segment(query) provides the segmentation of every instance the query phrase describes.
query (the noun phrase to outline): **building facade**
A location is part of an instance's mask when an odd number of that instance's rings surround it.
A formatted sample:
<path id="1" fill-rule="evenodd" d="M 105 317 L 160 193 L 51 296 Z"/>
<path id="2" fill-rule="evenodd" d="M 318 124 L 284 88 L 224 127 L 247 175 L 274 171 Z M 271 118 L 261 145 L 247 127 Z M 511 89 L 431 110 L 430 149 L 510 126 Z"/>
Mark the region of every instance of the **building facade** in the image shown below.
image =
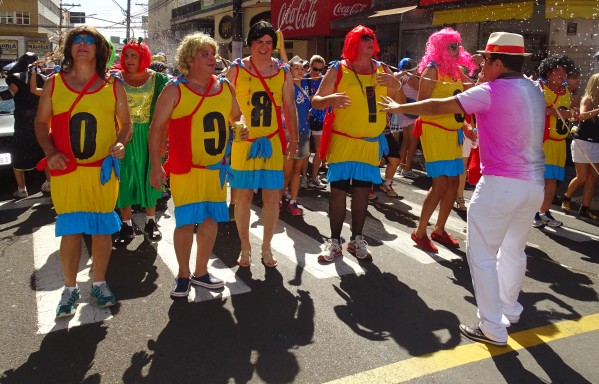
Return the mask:
<path id="1" fill-rule="evenodd" d="M 60 0 L 3 0 L 0 4 L 0 65 L 4 65 L 13 61 L 28 51 L 37 53 L 41 57 L 51 51 L 58 42 L 58 32 L 60 25 Z"/>

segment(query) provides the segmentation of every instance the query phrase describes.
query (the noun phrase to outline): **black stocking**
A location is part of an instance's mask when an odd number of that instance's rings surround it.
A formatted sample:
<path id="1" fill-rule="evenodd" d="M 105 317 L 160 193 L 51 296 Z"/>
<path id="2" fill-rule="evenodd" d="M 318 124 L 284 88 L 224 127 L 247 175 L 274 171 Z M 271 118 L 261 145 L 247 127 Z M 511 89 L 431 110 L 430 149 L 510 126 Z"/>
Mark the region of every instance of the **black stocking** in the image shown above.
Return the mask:
<path id="1" fill-rule="evenodd" d="M 342 228 L 345 219 L 346 209 L 346 197 L 347 193 L 343 190 L 335 188 L 331 188 L 331 196 L 329 200 L 329 218 L 330 222 L 331 238 L 340 240 Z"/>
<path id="2" fill-rule="evenodd" d="M 357 235 L 362 235 L 363 228 L 365 223 L 366 215 L 368 207 L 368 196 L 370 188 L 360 187 L 353 187 L 352 190 L 351 208 L 352 220 L 352 240 Z"/>

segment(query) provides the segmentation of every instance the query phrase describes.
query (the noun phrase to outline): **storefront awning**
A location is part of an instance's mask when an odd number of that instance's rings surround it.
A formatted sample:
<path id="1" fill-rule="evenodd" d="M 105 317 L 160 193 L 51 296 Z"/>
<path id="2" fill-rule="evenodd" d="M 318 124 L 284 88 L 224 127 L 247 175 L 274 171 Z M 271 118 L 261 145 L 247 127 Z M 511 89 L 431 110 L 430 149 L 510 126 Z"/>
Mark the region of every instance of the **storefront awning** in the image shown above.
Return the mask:
<path id="1" fill-rule="evenodd" d="M 556 18 L 571 19 L 577 18 L 592 19 L 599 18 L 599 3 L 595 0 L 570 0 L 566 1 L 562 0 L 546 0 L 546 4 L 545 17 L 548 19 Z"/>
<path id="2" fill-rule="evenodd" d="M 418 7 L 414 5 L 415 6 L 411 6 L 388 9 L 372 9 L 365 11 L 346 17 L 335 20 L 331 22 L 331 29 L 345 29 L 354 27 L 360 24 L 365 25 L 381 24 L 395 21 L 397 20 L 388 20 L 396 16 L 415 9 Z"/>
<path id="3" fill-rule="evenodd" d="M 525 1 L 516 3 L 498 4 L 464 8 L 463 7 L 446 10 L 436 11 L 433 14 L 433 25 L 438 26 L 446 24 L 493 21 L 514 19 L 521 20 L 531 19 L 533 14 L 534 1 Z"/>

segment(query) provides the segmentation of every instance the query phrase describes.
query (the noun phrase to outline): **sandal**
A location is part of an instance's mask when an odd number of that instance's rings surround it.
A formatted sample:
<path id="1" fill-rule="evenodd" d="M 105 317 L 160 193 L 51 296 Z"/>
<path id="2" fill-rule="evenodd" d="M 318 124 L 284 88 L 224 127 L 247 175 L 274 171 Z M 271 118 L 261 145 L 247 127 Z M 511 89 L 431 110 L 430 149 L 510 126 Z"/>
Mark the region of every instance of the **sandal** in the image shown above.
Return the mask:
<path id="1" fill-rule="evenodd" d="M 237 260 L 237 264 L 242 267 L 250 267 L 251 265 L 251 250 L 241 250 L 240 254 Z"/>
<path id="2" fill-rule="evenodd" d="M 466 211 L 467 209 L 466 205 L 465 204 L 465 199 L 462 197 L 458 197 L 455 201 L 455 206 L 457 210 L 462 211 Z"/>
<path id="3" fill-rule="evenodd" d="M 583 206 L 582 205 L 579 211 L 579 215 L 580 217 L 596 221 L 597 220 L 599 220 L 599 216 L 593 214 L 589 207 Z"/>
<path id="4" fill-rule="evenodd" d="M 570 205 L 571 201 L 571 199 L 564 194 L 563 194 L 561 198 L 562 203 L 561 205 L 561 209 L 566 213 L 571 213 L 572 210 Z"/>
<path id="5" fill-rule="evenodd" d="M 262 256 L 261 261 L 263 265 L 270 268 L 274 268 L 278 265 L 278 261 L 277 260 L 273 255 L 271 250 L 264 251 L 263 249 L 262 254 Z"/>

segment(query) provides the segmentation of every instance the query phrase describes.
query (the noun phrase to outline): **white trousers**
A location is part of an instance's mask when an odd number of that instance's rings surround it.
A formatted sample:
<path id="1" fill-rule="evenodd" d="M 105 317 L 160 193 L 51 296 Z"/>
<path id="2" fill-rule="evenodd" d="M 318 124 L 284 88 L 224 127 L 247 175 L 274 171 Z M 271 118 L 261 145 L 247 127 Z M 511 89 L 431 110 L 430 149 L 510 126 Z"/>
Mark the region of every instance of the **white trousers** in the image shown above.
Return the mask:
<path id="1" fill-rule="evenodd" d="M 494 176 L 483 176 L 478 183 L 468 208 L 467 217 L 467 258 L 471 272 L 481 329 L 486 336 L 496 341 L 507 341 L 507 328 L 510 324 L 508 318 L 518 319 L 524 307 L 517 301 L 522 286 L 526 268 L 526 256 L 524 251 L 534 215 L 543 201 L 544 191 L 543 179 L 537 182 Z"/>

